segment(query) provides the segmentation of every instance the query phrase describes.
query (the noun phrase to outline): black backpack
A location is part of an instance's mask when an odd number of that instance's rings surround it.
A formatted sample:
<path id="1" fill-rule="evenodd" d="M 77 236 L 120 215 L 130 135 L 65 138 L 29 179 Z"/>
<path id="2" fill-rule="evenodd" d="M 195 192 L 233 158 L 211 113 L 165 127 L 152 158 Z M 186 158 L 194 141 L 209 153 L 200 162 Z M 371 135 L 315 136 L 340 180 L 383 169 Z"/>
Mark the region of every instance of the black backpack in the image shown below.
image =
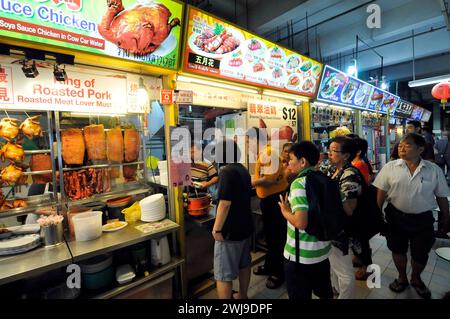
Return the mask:
<path id="1" fill-rule="evenodd" d="M 362 194 L 358 197 L 357 206 L 351 217 L 346 228 L 346 232 L 349 236 L 365 240 L 368 240 L 381 231 L 382 231 L 384 224 L 382 213 L 377 203 L 377 189 L 372 185 L 367 185 L 364 178 L 359 170 L 354 166 L 354 171 L 358 173 L 360 177 L 362 185 Z"/>
<path id="2" fill-rule="evenodd" d="M 326 241 L 338 239 L 343 234 L 347 220 L 342 204 L 340 191 L 338 182 L 333 180 L 320 171 L 311 171 L 307 173 L 305 186 L 308 203 L 308 224 L 305 230 L 308 234 L 313 235 L 320 241 Z"/>

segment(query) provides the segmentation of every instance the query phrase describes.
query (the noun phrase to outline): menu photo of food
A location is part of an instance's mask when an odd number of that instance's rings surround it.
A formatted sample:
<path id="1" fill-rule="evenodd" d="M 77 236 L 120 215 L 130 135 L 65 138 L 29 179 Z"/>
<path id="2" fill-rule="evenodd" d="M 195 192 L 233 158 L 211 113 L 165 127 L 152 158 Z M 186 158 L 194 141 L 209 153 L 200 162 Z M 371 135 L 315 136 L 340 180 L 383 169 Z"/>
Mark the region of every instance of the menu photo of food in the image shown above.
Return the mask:
<path id="1" fill-rule="evenodd" d="M 231 77 L 239 79 L 244 79 L 244 59 L 240 51 L 237 51 L 231 55 L 223 58 L 220 63 L 220 74 L 221 74 L 225 76 Z"/>
<path id="2" fill-rule="evenodd" d="M 283 68 L 279 67 L 275 67 L 267 70 L 266 76 L 268 84 L 268 85 L 276 87 L 281 87 L 281 88 L 285 87 L 286 75 L 286 74 Z"/>
<path id="3" fill-rule="evenodd" d="M 286 56 L 286 55 L 283 49 L 277 46 L 274 46 L 267 51 L 266 56 L 266 60 L 269 66 L 273 68 L 277 67 L 280 68 L 284 68 L 284 63 Z"/>
<path id="4" fill-rule="evenodd" d="M 380 111 L 382 110 L 381 107 L 383 100 L 384 95 L 383 92 L 379 91 L 380 90 L 375 89 L 372 94 L 369 102 L 368 107 L 371 110 L 376 111 Z"/>
<path id="5" fill-rule="evenodd" d="M 332 97 L 336 92 L 341 84 L 341 80 L 337 77 L 338 73 L 333 72 L 326 76 L 325 80 L 323 81 L 322 88 L 320 92 L 320 96 L 325 99 L 328 99 Z"/>
<path id="6" fill-rule="evenodd" d="M 266 44 L 262 41 L 258 39 L 254 38 L 250 38 L 245 41 L 243 47 L 242 45 L 242 50 L 244 54 L 245 59 L 252 62 L 253 61 L 257 62 L 264 59 L 266 50 Z"/>
<path id="7" fill-rule="evenodd" d="M 354 98 L 354 104 L 358 106 L 364 107 L 367 105 L 370 95 L 371 97 L 372 86 L 366 83 L 361 83 L 359 89 L 358 88 Z"/>
<path id="8" fill-rule="evenodd" d="M 300 86 L 303 81 L 303 76 L 299 73 L 294 73 L 287 76 L 286 87 L 287 89 L 292 90 L 300 91 Z"/>
<path id="9" fill-rule="evenodd" d="M 300 72 L 301 72 L 306 76 L 310 76 L 311 74 L 311 70 L 313 65 L 311 61 L 309 60 L 305 60 L 300 67 Z"/>
<path id="10" fill-rule="evenodd" d="M 197 31 L 192 33 L 189 39 L 189 46 L 195 53 L 212 58 L 220 58 L 234 53 L 239 50 L 245 39 L 243 34 L 238 30 L 234 28 L 228 28 L 216 22 L 213 27 L 204 23 L 199 34 Z"/>
<path id="11" fill-rule="evenodd" d="M 309 77 L 305 77 L 300 87 L 300 91 L 301 91 L 305 93 L 314 93 L 316 88 L 316 82 L 312 79 Z"/>
<path id="12" fill-rule="evenodd" d="M 264 61 L 265 60 L 259 60 L 261 61 L 257 61 L 246 63 L 245 74 L 245 80 L 248 81 L 262 84 L 266 85 L 267 83 L 267 79 L 266 81 L 267 72 L 265 71 L 270 70 Z"/>
<path id="13" fill-rule="evenodd" d="M 344 86 L 341 92 L 341 101 L 345 103 L 351 103 L 353 97 L 355 93 L 359 87 L 359 83 L 350 79 Z"/>
<path id="14" fill-rule="evenodd" d="M 298 55 L 296 54 L 295 54 L 288 56 L 286 59 L 286 63 L 285 67 L 287 72 L 289 73 L 293 73 L 297 72 L 302 62 L 302 58 Z"/>

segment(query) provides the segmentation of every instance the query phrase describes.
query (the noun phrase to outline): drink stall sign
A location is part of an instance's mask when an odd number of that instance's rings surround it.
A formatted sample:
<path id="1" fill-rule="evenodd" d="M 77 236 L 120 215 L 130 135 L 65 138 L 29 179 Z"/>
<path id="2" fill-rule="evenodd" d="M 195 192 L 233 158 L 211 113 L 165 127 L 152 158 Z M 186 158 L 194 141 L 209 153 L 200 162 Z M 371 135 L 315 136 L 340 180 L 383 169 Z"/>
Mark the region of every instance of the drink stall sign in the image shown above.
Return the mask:
<path id="1" fill-rule="evenodd" d="M 368 104 L 367 109 L 374 112 L 379 112 L 385 114 L 389 113 L 391 115 L 395 115 L 395 109 L 401 97 L 399 97 L 386 91 L 380 89 L 376 87 L 374 87 Z"/>
<path id="2" fill-rule="evenodd" d="M 369 101 L 373 88 L 373 86 L 349 75 L 343 72 L 326 65 L 323 72 L 322 79 L 317 98 L 318 100 L 360 109 L 365 109 Z"/>
<path id="3" fill-rule="evenodd" d="M 394 113 L 395 117 L 409 118 L 411 115 L 413 111 L 414 105 L 404 100 L 400 100 Z"/>
<path id="4" fill-rule="evenodd" d="M 316 61 L 263 39 L 190 7 L 188 16 L 189 20 L 185 47 L 183 71 L 219 78 L 227 79 L 243 83 L 280 90 L 312 97 L 316 95 L 322 69 L 322 64 Z"/>
<path id="5" fill-rule="evenodd" d="M 46 44 L 147 63 L 155 66 L 173 69 L 177 69 L 179 56 L 179 45 L 181 37 L 181 21 L 183 13 L 183 4 L 170 0 L 122 0 L 112 1 L 102 0 L 94 1 L 72 0 L 14 0 L 1 1 L 0 12 L 0 28 L 2 35 L 22 40 Z M 149 24 L 156 27 L 153 31 L 145 27 Z"/>

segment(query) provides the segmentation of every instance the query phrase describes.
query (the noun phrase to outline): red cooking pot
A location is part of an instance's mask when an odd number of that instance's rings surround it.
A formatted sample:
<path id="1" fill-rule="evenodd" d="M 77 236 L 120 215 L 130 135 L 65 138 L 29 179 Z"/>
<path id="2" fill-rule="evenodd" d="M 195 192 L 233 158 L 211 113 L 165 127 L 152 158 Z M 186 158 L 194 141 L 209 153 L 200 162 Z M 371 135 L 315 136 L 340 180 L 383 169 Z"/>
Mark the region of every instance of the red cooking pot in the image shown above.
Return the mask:
<path id="1" fill-rule="evenodd" d="M 189 215 L 198 217 L 199 216 L 203 216 L 208 214 L 209 212 L 210 207 L 211 203 L 211 195 L 208 193 L 188 193 L 187 196 L 185 203 L 185 206 Z"/>

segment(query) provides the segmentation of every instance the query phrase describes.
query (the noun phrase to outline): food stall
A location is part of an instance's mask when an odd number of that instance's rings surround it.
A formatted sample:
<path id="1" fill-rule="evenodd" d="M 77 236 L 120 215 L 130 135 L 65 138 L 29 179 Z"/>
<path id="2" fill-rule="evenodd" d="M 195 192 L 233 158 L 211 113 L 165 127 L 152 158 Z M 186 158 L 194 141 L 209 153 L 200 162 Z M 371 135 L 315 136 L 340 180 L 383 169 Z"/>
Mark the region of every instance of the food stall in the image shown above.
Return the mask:
<path id="1" fill-rule="evenodd" d="M 161 121 L 155 122 L 163 110 L 158 102 L 162 86 L 170 88 L 170 79 L 176 72 L 179 62 L 183 3 L 176 1 L 162 0 L 135 6 L 136 1 L 130 0 L 111 5 L 108 1 L 89 2 L 73 1 L 63 3 L 18 1 L 2 9 L 2 41 L 0 95 L 1 188 L 0 295 L 24 298 L 170 298 L 183 296 L 182 268 L 184 261 L 178 249 L 177 236 L 180 226 L 176 222 L 178 212 L 168 198 L 173 197 L 172 189 L 161 195 L 147 182 L 150 151 L 161 152 L 150 147 L 152 140 L 162 129 Z M 136 43 L 134 34 L 124 32 L 122 27 L 137 16 L 144 25 L 150 19 L 159 19 L 161 27 L 155 36 Z M 80 265 L 81 281 L 72 288 L 66 285 L 67 272 Z M 168 123 L 171 117 L 165 114 L 164 118 Z"/>
<path id="2" fill-rule="evenodd" d="M 406 100 L 401 99 L 398 104 L 395 110 L 394 115 L 390 120 L 389 125 L 389 136 L 391 154 L 396 143 L 398 143 L 405 133 L 405 129 L 406 123 L 413 111 L 414 105 Z"/>
<path id="3" fill-rule="evenodd" d="M 176 89 L 180 91 L 191 91 L 193 96 L 192 103 L 180 107 L 179 125 L 190 127 L 193 139 L 205 147 L 214 140 L 209 137 L 203 137 L 206 128 L 216 128 L 229 137 L 239 136 L 250 127 L 265 128 L 281 128 L 278 137 L 280 142 L 297 140 L 310 137 L 309 126 L 307 130 L 300 123 L 306 112 L 309 122 L 309 100 L 315 96 L 323 66 L 316 61 L 261 38 L 247 31 L 193 7 L 188 7 L 186 14 L 185 40 L 183 54 L 182 69 L 176 80 Z M 188 282 L 192 283 L 212 270 L 213 243 L 209 228 L 214 221 L 214 211 L 204 218 L 192 218 L 186 213 L 186 257 Z M 239 147 L 246 157 L 250 173 L 253 166 L 248 160 L 251 155 L 245 144 Z M 195 119 L 200 121 L 199 129 L 193 128 Z M 257 209 L 259 202 L 255 201 L 253 208 Z M 204 260 L 211 260 L 209 264 Z"/>

